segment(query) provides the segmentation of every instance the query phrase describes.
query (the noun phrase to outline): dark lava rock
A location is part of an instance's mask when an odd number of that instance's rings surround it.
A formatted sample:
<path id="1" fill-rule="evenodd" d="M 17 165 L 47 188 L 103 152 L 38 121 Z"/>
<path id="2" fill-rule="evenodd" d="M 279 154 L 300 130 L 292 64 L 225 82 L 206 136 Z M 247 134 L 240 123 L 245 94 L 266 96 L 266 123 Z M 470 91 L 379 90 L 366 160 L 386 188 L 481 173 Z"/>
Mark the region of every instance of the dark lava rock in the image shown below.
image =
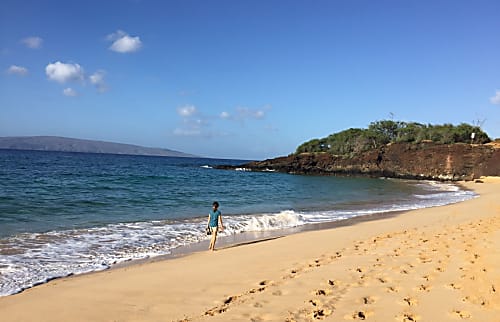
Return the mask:
<path id="1" fill-rule="evenodd" d="M 219 166 L 220 169 L 231 169 L 242 168 L 254 171 L 273 171 L 298 174 L 353 176 L 391 177 L 396 178 L 435 180 L 446 181 L 473 180 L 482 176 L 500 176 L 500 145 L 495 143 L 481 145 L 461 144 L 453 144 L 447 145 L 428 142 L 416 144 L 412 143 L 395 143 L 386 145 L 382 148 L 348 156 L 333 155 L 329 153 L 309 153 L 297 154 L 260 161 L 256 161 L 236 166 Z"/>

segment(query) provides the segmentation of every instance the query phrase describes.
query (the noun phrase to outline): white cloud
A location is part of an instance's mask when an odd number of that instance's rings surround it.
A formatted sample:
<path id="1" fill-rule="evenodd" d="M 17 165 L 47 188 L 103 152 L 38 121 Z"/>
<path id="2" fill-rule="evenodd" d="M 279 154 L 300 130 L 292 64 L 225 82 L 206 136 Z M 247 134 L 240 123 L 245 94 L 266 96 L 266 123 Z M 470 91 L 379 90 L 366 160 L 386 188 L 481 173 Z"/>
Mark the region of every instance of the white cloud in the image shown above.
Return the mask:
<path id="1" fill-rule="evenodd" d="M 116 52 L 123 53 L 134 52 L 138 50 L 142 47 L 142 42 L 138 36 L 134 37 L 129 36 L 128 34 L 123 31 L 119 30 L 118 31 L 107 36 L 107 40 L 113 42 L 109 49 Z"/>
<path id="2" fill-rule="evenodd" d="M 34 36 L 32 37 L 28 37 L 21 40 L 21 44 L 22 43 L 29 48 L 34 49 L 36 49 L 41 48 L 43 41 L 43 39 L 39 37 Z"/>
<path id="3" fill-rule="evenodd" d="M 56 81 L 60 83 L 65 83 L 71 81 L 84 81 L 85 77 L 84 76 L 84 71 L 82 67 L 78 64 L 63 63 L 59 61 L 49 64 L 45 67 L 46 74 L 49 80 Z"/>
<path id="4" fill-rule="evenodd" d="M 174 130 L 174 135 L 179 136 L 200 136 L 204 135 L 205 130 L 204 130 L 207 123 L 205 120 L 198 118 L 193 118 L 189 116 L 187 117 L 183 117 L 182 125 Z"/>
<path id="5" fill-rule="evenodd" d="M 202 113 L 193 105 L 185 105 L 177 108 L 177 114 L 181 117 L 181 122 L 177 128 L 173 132 L 174 135 L 179 136 L 185 136 L 209 138 L 231 135 L 225 132 L 220 131 L 220 127 L 214 127 L 212 122 L 216 119 L 222 119 L 243 122 L 250 119 L 259 120 L 265 118 L 267 112 L 272 106 L 265 106 L 259 109 L 254 109 L 242 107 L 235 108 L 233 112 L 223 111 L 218 116 L 214 115 L 208 116 Z"/>
<path id="6" fill-rule="evenodd" d="M 252 117 L 256 119 L 261 119 L 265 117 L 265 112 L 261 110 L 257 110 L 259 111 L 256 111 L 252 113 Z"/>
<path id="7" fill-rule="evenodd" d="M 496 95 L 490 98 L 490 102 L 493 104 L 497 104 L 500 105 L 500 90 L 496 90 Z"/>
<path id="8" fill-rule="evenodd" d="M 101 70 L 100 70 L 89 76 L 89 78 L 90 82 L 96 87 L 99 92 L 104 92 L 108 90 L 108 87 L 104 79 L 106 74 L 105 71 Z"/>
<path id="9" fill-rule="evenodd" d="M 22 76 L 26 75 L 28 72 L 27 68 L 20 66 L 15 65 L 11 65 L 7 70 L 7 73 L 10 74 Z"/>
<path id="10" fill-rule="evenodd" d="M 237 107 L 233 113 L 225 111 L 220 114 L 220 118 L 228 120 L 240 121 L 244 121 L 249 119 L 253 119 L 257 120 L 264 119 L 266 115 L 266 110 L 271 109 L 271 106 L 265 106 L 260 109 L 254 109 L 243 107 Z"/>
<path id="11" fill-rule="evenodd" d="M 199 113 L 198 109 L 192 105 L 185 105 L 177 108 L 177 113 L 182 119 L 182 123 L 179 127 L 174 130 L 173 134 L 177 136 L 191 136 L 208 137 L 213 136 L 206 129 L 210 127 L 210 123 L 208 119 Z"/>
<path id="12" fill-rule="evenodd" d="M 190 117 L 196 114 L 197 112 L 197 110 L 195 106 L 191 105 L 187 105 L 177 108 L 177 112 L 180 116 L 185 118 Z"/>
<path id="13" fill-rule="evenodd" d="M 73 89 L 71 88 L 67 88 L 63 90 L 63 94 L 66 96 L 71 97 L 77 96 L 77 92 Z"/>

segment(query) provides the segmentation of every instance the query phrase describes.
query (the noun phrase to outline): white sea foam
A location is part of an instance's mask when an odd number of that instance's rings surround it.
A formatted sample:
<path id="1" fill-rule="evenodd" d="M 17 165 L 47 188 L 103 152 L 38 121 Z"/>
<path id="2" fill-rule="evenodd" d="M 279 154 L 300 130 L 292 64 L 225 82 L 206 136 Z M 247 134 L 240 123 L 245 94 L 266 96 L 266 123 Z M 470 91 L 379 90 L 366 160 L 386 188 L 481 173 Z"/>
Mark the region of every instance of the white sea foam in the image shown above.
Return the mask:
<path id="1" fill-rule="evenodd" d="M 423 181 L 419 183 L 414 184 L 417 186 L 429 191 L 461 191 L 460 187 L 454 184 L 448 183 L 444 183 L 433 181 Z"/>
<path id="2" fill-rule="evenodd" d="M 173 249 L 183 245 L 193 244 L 208 239 L 204 232 L 206 218 L 175 221 L 156 221 L 113 224 L 99 227 L 32 234 L 26 233 L 0 240 L 0 296 L 17 293 L 25 289 L 58 277 L 106 269 L 115 264 L 121 262 L 167 254 Z M 261 232 L 291 228 L 308 224 L 329 222 L 377 213 L 408 210 L 436 206 L 463 201 L 475 197 L 474 192 L 461 190 L 452 184 L 436 184 L 432 182 L 421 183 L 429 193 L 416 195 L 411 199 L 392 204 L 368 206 L 355 210 L 342 209 L 307 211 L 284 210 L 276 213 L 224 216 L 226 230 L 221 235 L 229 235 L 247 232 Z"/>
<path id="3" fill-rule="evenodd" d="M 228 217 L 225 219 L 227 228 L 225 233 L 228 234 L 247 232 L 254 232 L 269 231 L 290 228 L 300 226 L 308 223 L 302 219 L 302 215 L 292 210 L 287 210 L 274 214 L 265 214 Z"/>

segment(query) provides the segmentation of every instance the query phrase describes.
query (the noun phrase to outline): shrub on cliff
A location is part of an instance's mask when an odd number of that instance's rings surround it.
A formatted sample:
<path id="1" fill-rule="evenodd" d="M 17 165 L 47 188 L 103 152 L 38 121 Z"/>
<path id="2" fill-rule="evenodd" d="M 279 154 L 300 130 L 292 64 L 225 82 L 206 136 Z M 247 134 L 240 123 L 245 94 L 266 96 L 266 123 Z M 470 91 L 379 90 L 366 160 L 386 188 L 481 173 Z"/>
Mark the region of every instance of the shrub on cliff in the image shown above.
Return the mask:
<path id="1" fill-rule="evenodd" d="M 466 143 L 470 143 L 483 144 L 491 141 L 487 134 L 478 127 L 463 123 L 457 126 L 451 124 L 437 125 L 426 125 L 414 122 L 404 122 L 388 120 L 383 120 L 371 123 L 367 129 L 352 128 L 336 133 L 332 134 L 325 138 L 311 140 L 302 144 L 297 148 L 296 153 L 303 153 L 326 152 L 338 155 L 350 155 L 372 149 L 378 148 L 389 143 L 403 142 L 412 143 L 419 143 L 423 141 L 430 141 L 443 144 Z M 474 139 L 472 139 L 472 133 L 474 133 Z"/>

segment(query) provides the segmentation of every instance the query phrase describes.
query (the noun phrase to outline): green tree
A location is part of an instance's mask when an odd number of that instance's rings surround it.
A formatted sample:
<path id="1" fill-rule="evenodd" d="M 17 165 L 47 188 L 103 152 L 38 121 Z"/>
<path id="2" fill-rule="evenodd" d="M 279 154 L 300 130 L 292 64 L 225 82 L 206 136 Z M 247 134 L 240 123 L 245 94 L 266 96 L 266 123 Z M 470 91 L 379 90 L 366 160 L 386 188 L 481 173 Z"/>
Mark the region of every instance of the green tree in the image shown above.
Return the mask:
<path id="1" fill-rule="evenodd" d="M 369 125 L 368 130 L 373 132 L 380 142 L 384 142 L 386 143 L 393 142 L 397 139 L 399 130 L 401 126 L 401 122 L 397 122 L 390 120 L 383 120 L 379 121 L 373 122 Z"/>
<path id="2" fill-rule="evenodd" d="M 390 120 L 383 120 L 370 123 L 368 129 L 351 128 L 337 133 L 332 134 L 325 138 L 311 140 L 302 144 L 297 148 L 296 153 L 301 153 L 328 152 L 337 155 L 350 155 L 362 152 L 371 149 L 375 149 L 387 144 L 398 142 L 419 143 L 425 140 L 429 140 L 438 143 L 446 144 L 461 143 L 472 143 L 483 144 L 491 141 L 487 134 L 481 130 L 479 126 L 473 126 L 465 123 L 455 126 L 453 124 L 433 125 L 430 124 L 426 125 L 414 122 L 410 123 Z M 472 142 L 472 133 L 474 133 L 474 139 Z"/>
<path id="3" fill-rule="evenodd" d="M 425 135 L 426 126 L 422 124 L 414 122 L 409 123 L 402 123 L 401 127 L 398 130 L 398 134 L 396 142 L 421 142 Z"/>

